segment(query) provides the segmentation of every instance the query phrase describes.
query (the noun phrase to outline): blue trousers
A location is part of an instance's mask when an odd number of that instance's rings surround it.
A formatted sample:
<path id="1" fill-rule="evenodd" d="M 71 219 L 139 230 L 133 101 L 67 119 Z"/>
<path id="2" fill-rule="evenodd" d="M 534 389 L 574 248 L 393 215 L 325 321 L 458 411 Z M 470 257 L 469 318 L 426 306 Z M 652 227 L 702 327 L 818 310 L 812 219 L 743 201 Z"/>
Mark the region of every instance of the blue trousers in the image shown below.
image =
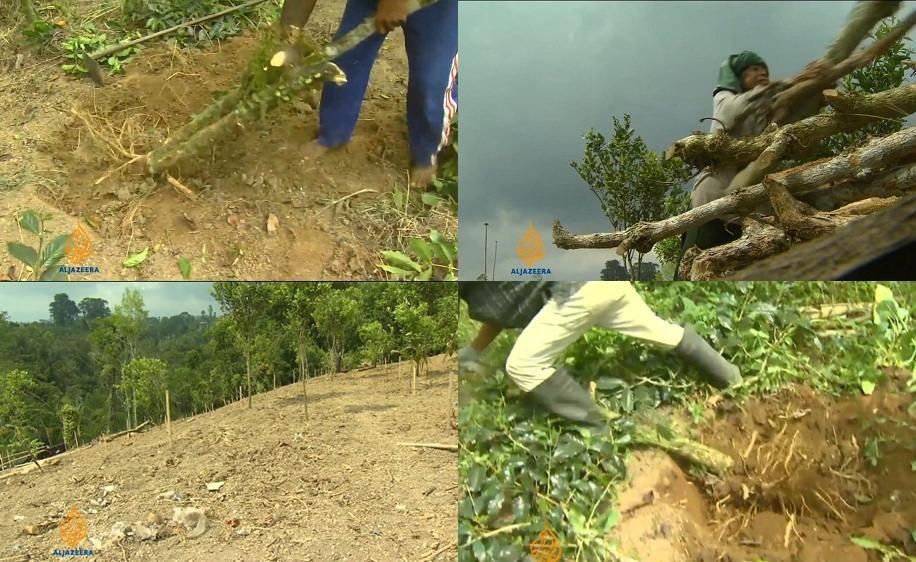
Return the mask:
<path id="1" fill-rule="evenodd" d="M 438 0 L 437 2 L 410 15 L 403 27 L 409 67 L 407 102 L 407 120 L 411 158 L 414 165 L 435 165 L 437 153 L 448 143 L 450 123 L 457 111 L 458 0 Z M 370 72 L 387 34 L 376 33 L 334 61 L 347 75 L 347 84 L 338 85 L 328 82 L 324 85 L 320 107 L 319 144 L 328 147 L 335 147 L 350 141 L 357 122 L 369 80 Z M 376 11 L 378 0 L 348 0 L 336 38 L 350 31 Z"/>

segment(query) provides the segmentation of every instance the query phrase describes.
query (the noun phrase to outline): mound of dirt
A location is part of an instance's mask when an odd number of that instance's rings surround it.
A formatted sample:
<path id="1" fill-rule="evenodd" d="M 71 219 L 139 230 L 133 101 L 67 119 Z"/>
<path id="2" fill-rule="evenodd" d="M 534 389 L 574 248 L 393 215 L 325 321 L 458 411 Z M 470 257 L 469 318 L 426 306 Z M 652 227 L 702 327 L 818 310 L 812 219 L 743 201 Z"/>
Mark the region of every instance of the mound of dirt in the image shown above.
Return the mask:
<path id="1" fill-rule="evenodd" d="M 889 370 L 889 382 L 869 396 L 832 398 L 801 385 L 771 397 L 750 399 L 743 404 L 718 403 L 715 417 L 697 432 L 704 443 L 731 455 L 737 463 L 733 473 L 721 479 L 689 475 L 666 454 L 655 451 L 639 451 L 630 462 L 631 479 L 619 494 L 622 519 L 612 537 L 643 560 L 655 562 L 741 562 L 760 559 L 770 562 L 810 562 L 830 560 L 857 562 L 877 561 L 881 558 L 851 543 L 850 537 L 861 536 L 892 545 L 911 555 L 916 553 L 911 531 L 916 529 L 916 478 L 911 467 L 916 458 L 916 420 L 907 412 L 913 398 L 902 388 L 908 372 Z"/>
<path id="2" fill-rule="evenodd" d="M 28 189 L 39 195 L 57 216 L 60 232 L 70 232 L 81 219 L 94 239 L 94 255 L 101 274 L 74 275 L 73 279 L 180 279 L 177 258 L 186 256 L 191 262 L 194 279 L 362 279 L 378 277 L 379 221 L 363 207 L 388 204 L 394 186 L 405 184 L 408 156 L 405 110 L 408 71 L 401 31 L 392 33 L 379 55 L 353 140 L 347 147 L 333 151 L 317 162 L 303 160 L 303 147 L 317 135 L 317 99 L 298 100 L 217 149 L 177 179 L 193 192 L 193 199 L 162 179 L 156 183 L 131 167 L 118 169 L 133 156 L 150 151 L 220 94 L 236 85 L 259 42 L 253 31 L 204 50 L 180 50 L 155 42 L 131 60 L 124 76 L 107 76 L 105 86 L 96 89 L 90 80 L 65 76 L 53 60 L 44 65 L 28 52 L 0 52 L 0 69 L 23 54 L 22 69 L 0 73 L 0 175 L 0 191 Z M 318 3 L 308 29 L 318 43 L 328 42 L 340 20 L 345 0 Z M 139 268 L 122 268 L 121 260 L 148 247 L 150 255 Z M 15 263 L 0 246 L 0 272 Z M 372 189 L 331 208 L 327 204 L 364 189 Z M 449 233 L 447 225 L 431 225 Z"/>
<path id="3" fill-rule="evenodd" d="M 429 386 L 421 376 L 415 397 L 409 394 L 407 364 L 311 379 L 308 383 L 310 421 L 304 420 L 300 383 L 255 396 L 253 409 L 247 409 L 247 398 L 212 412 L 174 422 L 171 449 L 165 426 L 76 449 L 42 470 L 0 480 L 0 558 L 47 560 L 55 549 L 65 550 L 60 525 L 73 506 L 85 522 L 89 536 L 78 548 L 94 550 L 98 561 L 306 561 L 351 560 L 404 561 L 456 559 L 457 460 L 453 451 L 398 446 L 398 442 L 456 443 L 458 437 L 449 420 L 448 377 L 458 370 L 454 360 L 439 356 L 430 359 Z"/>

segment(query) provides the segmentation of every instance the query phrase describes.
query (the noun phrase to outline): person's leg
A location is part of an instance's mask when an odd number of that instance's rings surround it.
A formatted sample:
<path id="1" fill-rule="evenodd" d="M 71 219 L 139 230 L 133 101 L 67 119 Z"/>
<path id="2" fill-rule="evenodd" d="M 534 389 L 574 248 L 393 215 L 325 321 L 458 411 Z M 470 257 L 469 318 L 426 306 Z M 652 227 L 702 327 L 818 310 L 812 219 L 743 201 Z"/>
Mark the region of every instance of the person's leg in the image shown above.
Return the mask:
<path id="1" fill-rule="evenodd" d="M 603 292 L 607 294 L 606 298 L 613 300 L 613 304 L 605 308 L 596 322 L 599 326 L 619 332 L 625 335 L 643 340 L 667 349 L 674 349 L 682 339 L 684 334 L 684 328 L 659 317 L 648 306 L 630 282 L 618 281 L 616 282 L 596 282 L 590 286 L 590 290 Z"/>
<path id="2" fill-rule="evenodd" d="M 307 151 L 307 156 L 318 156 L 327 149 L 343 145 L 350 141 L 358 119 L 361 107 L 367 88 L 372 67 L 386 35 L 376 33 L 363 41 L 351 50 L 343 54 L 334 61 L 345 73 L 347 80 L 346 84 L 339 85 L 329 82 L 324 83 L 319 110 L 319 132 L 317 140 L 312 142 Z M 377 5 L 377 0 L 348 0 L 344 12 L 340 26 L 334 37 L 338 38 L 356 27 L 375 12 Z"/>
<path id="3" fill-rule="evenodd" d="M 594 290 L 593 283 L 586 283 L 577 291 L 562 300 L 552 298 L 521 332 L 507 359 L 506 372 L 521 389 L 528 393 L 556 372 L 554 364 L 568 346 L 574 342 L 597 322 L 606 307 L 613 303 L 606 295 Z"/>
<path id="4" fill-rule="evenodd" d="M 412 166 L 412 184 L 425 187 L 433 179 L 436 169 L 436 156 L 448 141 L 450 124 L 457 110 L 458 34 L 458 0 L 440 0 L 434 4 L 411 15 L 404 26 L 405 42 L 409 64 L 409 76 L 407 100 L 407 117 Z"/>
<path id="5" fill-rule="evenodd" d="M 600 429 L 605 425 L 605 416 L 586 390 L 562 367 L 558 368 L 553 365 L 566 348 L 588 330 L 611 302 L 603 294 L 588 289 L 591 283 L 587 283 L 572 295 L 551 299 L 521 333 L 506 362 L 506 372 L 514 382 L 547 410 L 572 421 Z"/>
<path id="6" fill-rule="evenodd" d="M 723 388 L 742 382 L 738 367 L 729 362 L 702 338 L 696 332 L 690 325 L 680 326 L 662 319 L 652 311 L 629 282 L 614 282 L 621 286 L 607 289 L 619 296 L 615 305 L 607 308 L 598 321 L 598 325 L 654 344 L 668 350 L 672 350 L 691 361 L 709 378 L 709 382 L 718 387 Z"/>

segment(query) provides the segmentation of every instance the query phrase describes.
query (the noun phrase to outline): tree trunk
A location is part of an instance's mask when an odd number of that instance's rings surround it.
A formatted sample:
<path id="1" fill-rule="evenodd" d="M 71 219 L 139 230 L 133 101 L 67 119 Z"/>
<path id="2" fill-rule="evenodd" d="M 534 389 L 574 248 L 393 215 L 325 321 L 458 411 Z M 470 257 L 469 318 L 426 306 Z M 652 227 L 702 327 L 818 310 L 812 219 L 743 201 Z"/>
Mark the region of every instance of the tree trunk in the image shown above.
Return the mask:
<path id="1" fill-rule="evenodd" d="M 133 419 L 134 425 L 137 425 L 138 421 L 137 404 L 136 389 L 132 387 L 133 403 Z"/>
<path id="2" fill-rule="evenodd" d="M 300 370 L 302 386 L 304 411 L 306 421 L 308 421 L 308 409 L 307 386 L 307 360 L 305 354 L 305 345 L 300 340 Z"/>
<path id="3" fill-rule="evenodd" d="M 416 381 L 419 371 L 419 366 L 420 364 L 418 360 L 414 360 L 412 367 L 411 392 L 412 395 L 415 395 L 416 391 Z"/>
<path id="4" fill-rule="evenodd" d="M 248 405 L 249 409 L 252 408 L 252 388 L 251 381 L 250 358 L 250 351 L 246 345 L 246 372 L 248 396 Z"/>
<path id="5" fill-rule="evenodd" d="M 113 415 L 113 395 L 114 391 L 113 386 L 109 387 L 109 392 L 107 402 L 107 422 L 106 433 L 111 433 L 111 423 Z"/>

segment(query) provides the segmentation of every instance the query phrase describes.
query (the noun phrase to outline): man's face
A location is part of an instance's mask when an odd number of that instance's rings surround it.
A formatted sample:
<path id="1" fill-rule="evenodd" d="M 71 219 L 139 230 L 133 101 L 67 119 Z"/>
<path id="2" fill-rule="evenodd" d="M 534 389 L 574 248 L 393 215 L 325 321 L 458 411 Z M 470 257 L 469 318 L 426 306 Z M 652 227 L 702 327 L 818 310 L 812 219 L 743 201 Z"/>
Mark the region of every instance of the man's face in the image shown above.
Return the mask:
<path id="1" fill-rule="evenodd" d="M 750 90 L 759 85 L 765 85 L 769 83 L 769 76 L 767 67 L 762 65 L 754 64 L 746 68 L 742 73 L 740 78 L 741 80 L 742 86 L 745 91 Z"/>

